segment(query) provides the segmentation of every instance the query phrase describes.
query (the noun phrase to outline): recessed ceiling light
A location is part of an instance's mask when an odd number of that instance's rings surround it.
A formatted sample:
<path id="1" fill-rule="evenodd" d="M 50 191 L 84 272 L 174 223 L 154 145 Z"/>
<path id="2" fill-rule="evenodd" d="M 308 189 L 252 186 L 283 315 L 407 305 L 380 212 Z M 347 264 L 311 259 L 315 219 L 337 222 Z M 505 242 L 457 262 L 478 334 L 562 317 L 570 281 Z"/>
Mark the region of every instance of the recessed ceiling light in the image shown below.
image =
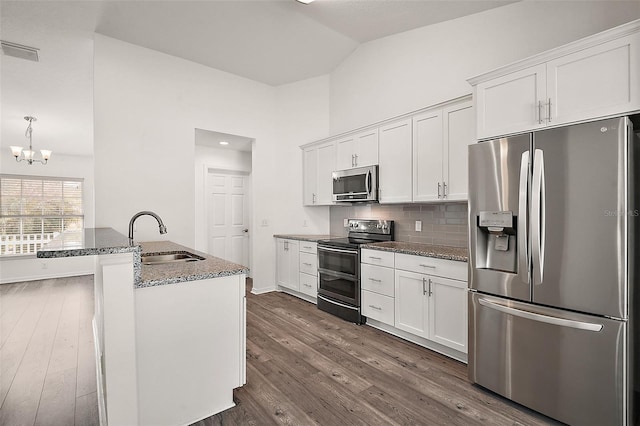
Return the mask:
<path id="1" fill-rule="evenodd" d="M 229 145 L 229 142 L 224 141 L 220 141 L 219 144 L 222 145 Z"/>
<path id="2" fill-rule="evenodd" d="M 299 2 L 305 4 L 309 4 L 313 2 L 315 0 L 296 0 Z"/>

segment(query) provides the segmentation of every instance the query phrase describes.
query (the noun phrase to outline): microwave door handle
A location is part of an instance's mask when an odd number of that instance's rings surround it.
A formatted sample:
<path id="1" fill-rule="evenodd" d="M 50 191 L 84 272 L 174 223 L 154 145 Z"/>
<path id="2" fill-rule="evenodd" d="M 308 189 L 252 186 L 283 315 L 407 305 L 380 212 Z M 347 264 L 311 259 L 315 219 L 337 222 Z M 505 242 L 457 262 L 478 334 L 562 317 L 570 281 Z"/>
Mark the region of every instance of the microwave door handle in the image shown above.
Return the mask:
<path id="1" fill-rule="evenodd" d="M 368 170 L 367 173 L 365 180 L 365 186 L 366 192 L 369 196 L 371 192 L 371 186 L 370 182 L 371 178 L 371 170 Z"/>

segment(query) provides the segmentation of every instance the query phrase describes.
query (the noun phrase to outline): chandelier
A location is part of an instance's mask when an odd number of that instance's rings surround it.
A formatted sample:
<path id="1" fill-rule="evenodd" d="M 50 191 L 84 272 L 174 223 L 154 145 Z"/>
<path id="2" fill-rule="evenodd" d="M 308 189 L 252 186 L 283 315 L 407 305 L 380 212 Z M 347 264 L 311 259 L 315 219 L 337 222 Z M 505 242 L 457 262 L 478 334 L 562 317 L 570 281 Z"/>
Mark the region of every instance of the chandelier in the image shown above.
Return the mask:
<path id="1" fill-rule="evenodd" d="M 35 152 L 32 147 L 32 122 L 37 121 L 36 117 L 29 116 L 25 116 L 24 119 L 29 122 L 28 126 L 25 133 L 25 137 L 28 137 L 29 141 L 29 150 L 23 150 L 23 148 L 19 146 L 10 146 L 11 151 L 17 162 L 26 161 L 31 166 L 34 162 L 38 162 L 46 165 L 48 160 L 51 156 L 52 152 L 51 150 L 40 150 L 41 155 L 43 159 L 35 159 Z"/>

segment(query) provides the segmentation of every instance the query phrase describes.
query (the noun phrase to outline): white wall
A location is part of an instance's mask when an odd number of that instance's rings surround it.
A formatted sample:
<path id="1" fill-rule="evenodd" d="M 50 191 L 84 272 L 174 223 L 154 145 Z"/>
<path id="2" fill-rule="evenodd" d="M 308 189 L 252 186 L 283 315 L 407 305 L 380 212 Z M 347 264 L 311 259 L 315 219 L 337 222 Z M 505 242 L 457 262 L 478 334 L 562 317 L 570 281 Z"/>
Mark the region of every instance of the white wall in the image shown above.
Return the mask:
<path id="1" fill-rule="evenodd" d="M 66 155 L 53 153 L 48 165 L 34 164 L 30 166 L 23 162 L 17 163 L 8 149 L 1 149 L 0 154 L 0 169 L 3 174 L 11 174 L 35 176 L 68 177 L 84 179 L 83 196 L 85 227 L 95 227 L 93 159 L 92 157 Z M 33 256 L 16 258 L 0 257 L 0 283 L 6 283 L 75 275 L 93 274 L 93 258 L 88 256 L 75 258 L 47 259 L 37 259 Z"/>
<path id="2" fill-rule="evenodd" d="M 247 174 L 251 174 L 251 152 L 238 151 L 226 149 L 219 149 L 206 146 L 195 145 L 195 237 L 194 248 L 204 252 L 208 252 L 208 246 L 207 229 L 205 221 L 206 205 L 205 201 L 206 179 L 207 169 L 211 168 L 231 171 L 242 172 Z"/>
<path id="3" fill-rule="evenodd" d="M 331 73 L 331 133 L 336 134 L 470 93 L 471 89 L 465 79 L 635 19 L 640 18 L 640 1 L 631 1 L 523 1 L 454 20 L 416 29 L 363 44 Z"/>
<path id="4" fill-rule="evenodd" d="M 169 231 L 165 236 L 159 236 L 156 222 L 149 218 L 139 219 L 135 238 L 140 241 L 166 239 L 191 247 L 195 245 L 194 128 L 203 129 L 249 137 L 255 140 L 252 153 L 253 199 L 253 227 L 252 272 L 255 291 L 275 288 L 275 253 L 274 232 L 298 232 L 303 226 L 286 222 L 301 211 L 301 155 L 298 145 L 328 135 L 328 78 L 324 77 L 277 88 L 272 87 L 151 50 L 96 34 L 94 74 L 96 226 L 110 226 L 126 235 L 130 217 L 139 210 L 153 210 L 162 217 Z M 306 213 L 312 226 L 303 229 L 328 231 L 328 208 Z M 258 226 L 265 219 L 268 226 Z"/>

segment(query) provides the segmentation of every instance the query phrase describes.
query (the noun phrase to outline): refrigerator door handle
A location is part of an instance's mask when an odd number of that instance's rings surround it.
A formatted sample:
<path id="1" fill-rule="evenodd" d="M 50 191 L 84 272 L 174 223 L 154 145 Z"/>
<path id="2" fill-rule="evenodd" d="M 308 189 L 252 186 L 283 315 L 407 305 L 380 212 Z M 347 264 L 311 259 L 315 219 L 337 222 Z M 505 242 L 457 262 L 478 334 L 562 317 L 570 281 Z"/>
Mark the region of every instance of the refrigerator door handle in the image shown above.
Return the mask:
<path id="1" fill-rule="evenodd" d="M 545 243 L 545 187 L 544 156 L 542 150 L 536 149 L 534 152 L 532 186 L 531 219 L 532 258 L 533 266 L 534 285 L 538 285 L 543 282 Z"/>
<path id="2" fill-rule="evenodd" d="M 565 327 L 594 332 L 600 332 L 603 328 L 602 324 L 584 322 L 566 319 L 553 316 L 545 315 L 518 309 L 507 306 L 484 299 L 478 299 L 480 304 L 488 308 L 502 312 L 506 314 L 549 324 Z"/>
<path id="3" fill-rule="evenodd" d="M 529 271 L 529 254 L 527 232 L 527 203 L 528 187 L 529 161 L 530 155 L 529 151 L 525 151 L 521 157 L 521 161 L 519 185 L 518 227 L 519 241 L 519 245 L 518 249 L 519 255 L 519 270 L 521 271 Z M 524 277 L 527 277 L 527 283 L 528 281 L 528 273 Z"/>

